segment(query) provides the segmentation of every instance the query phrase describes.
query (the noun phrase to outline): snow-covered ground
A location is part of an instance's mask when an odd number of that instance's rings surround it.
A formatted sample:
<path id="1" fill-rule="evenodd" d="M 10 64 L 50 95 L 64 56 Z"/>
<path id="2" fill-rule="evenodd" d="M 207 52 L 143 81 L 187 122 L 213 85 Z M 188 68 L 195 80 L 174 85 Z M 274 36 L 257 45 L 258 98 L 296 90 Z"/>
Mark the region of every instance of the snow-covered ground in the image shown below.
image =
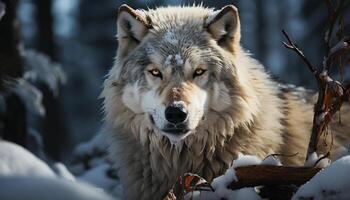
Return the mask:
<path id="1" fill-rule="evenodd" d="M 308 182 L 299 188 L 299 189 L 293 197 L 293 200 L 302 200 L 307 199 L 322 200 L 335 199 L 333 200 L 344 199 L 350 199 L 350 156 L 345 156 L 334 162 L 328 167 L 321 171 L 316 175 Z"/>
<path id="2" fill-rule="evenodd" d="M 74 158 L 72 164 L 67 167 L 61 163 L 55 163 L 50 166 L 25 149 L 17 145 L 8 142 L 0 141 L 0 199 L 12 199 L 16 200 L 27 199 L 106 199 L 123 199 L 123 189 L 117 177 L 116 173 L 106 155 L 106 144 L 105 139 L 102 134 L 98 134 L 93 138 L 87 142 L 77 146 L 73 154 Z M 350 156 L 346 148 L 340 154 L 342 157 L 332 163 L 326 162 L 321 165 L 327 167 L 320 172 L 300 188 L 293 196 L 293 200 L 298 200 L 311 199 L 315 200 L 336 199 L 350 199 Z M 235 173 L 235 168 L 250 165 L 282 165 L 280 161 L 274 156 L 270 156 L 262 160 L 253 155 L 240 155 L 237 160 L 233 161 L 231 168 L 228 169 L 225 174 L 213 180 L 211 185 L 215 192 L 199 191 L 188 193 L 184 198 L 198 200 L 216 200 L 225 199 L 229 200 L 238 199 L 257 200 L 261 199 L 258 188 L 245 188 L 233 191 L 227 188 L 230 183 L 237 180 Z M 315 155 L 310 160 L 308 165 L 312 166 L 319 156 Z"/>
<path id="3" fill-rule="evenodd" d="M 237 180 L 235 173 L 235 168 L 244 166 L 253 165 L 275 165 L 280 166 L 281 162 L 274 157 L 270 156 L 263 160 L 262 160 L 255 156 L 249 155 L 245 155 L 241 154 L 232 164 L 231 168 L 228 169 L 225 174 L 221 176 L 214 179 L 211 185 L 215 191 L 213 192 L 205 192 L 207 191 L 200 192 L 196 192 L 187 194 L 186 199 L 203 200 L 222 200 L 220 199 L 235 200 L 240 199 L 259 200 L 261 199 L 257 192 L 254 188 L 245 188 L 237 190 L 231 190 L 227 188 L 230 183 Z"/>
<path id="4" fill-rule="evenodd" d="M 0 177 L 0 199 L 5 200 L 71 200 L 112 200 L 113 198 L 99 189 L 86 184 L 82 182 L 75 182 L 69 181 L 62 179 L 57 178 L 41 177 L 17 176 L 11 177 Z"/>
<path id="5" fill-rule="evenodd" d="M 55 177 L 55 174 L 47 164 L 28 151 L 22 147 L 18 145 L 8 142 L 0 140 L 0 177 L 9 176 L 36 176 Z"/>
<path id="6" fill-rule="evenodd" d="M 69 172 L 63 164 L 59 163 L 54 164 L 52 169 L 44 162 L 22 147 L 16 144 L 0 140 L 0 200 L 27 200 L 31 199 L 50 200 L 84 200 L 88 199 L 95 200 L 109 200 L 114 199 L 100 188 L 86 182 L 75 179 L 73 175 Z M 100 177 L 96 176 L 97 180 Z"/>

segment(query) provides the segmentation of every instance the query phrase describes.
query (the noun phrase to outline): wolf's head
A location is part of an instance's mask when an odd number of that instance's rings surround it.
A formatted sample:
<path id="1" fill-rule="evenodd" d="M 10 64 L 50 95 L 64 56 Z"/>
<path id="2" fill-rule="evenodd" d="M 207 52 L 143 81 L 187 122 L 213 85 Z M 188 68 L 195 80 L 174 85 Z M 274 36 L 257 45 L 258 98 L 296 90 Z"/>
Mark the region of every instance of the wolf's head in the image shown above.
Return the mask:
<path id="1" fill-rule="evenodd" d="M 172 141 L 178 141 L 191 134 L 196 134 L 196 130 L 217 123 L 221 120 L 231 120 L 224 126 L 229 126 L 252 119 L 252 111 L 256 107 L 249 100 L 253 97 L 248 95 L 250 84 L 245 74 L 238 71 L 245 71 L 238 61 L 241 53 L 240 46 L 240 23 L 237 9 L 233 6 L 227 6 L 218 11 L 199 7 L 171 7 L 145 11 L 141 10 L 135 10 L 126 5 L 119 7 L 117 26 L 119 46 L 115 65 L 112 69 L 106 82 L 104 93 L 107 120 L 113 123 L 122 124 L 127 127 L 147 126 L 148 129 L 167 137 Z M 232 130 L 231 126 L 226 128 Z"/>

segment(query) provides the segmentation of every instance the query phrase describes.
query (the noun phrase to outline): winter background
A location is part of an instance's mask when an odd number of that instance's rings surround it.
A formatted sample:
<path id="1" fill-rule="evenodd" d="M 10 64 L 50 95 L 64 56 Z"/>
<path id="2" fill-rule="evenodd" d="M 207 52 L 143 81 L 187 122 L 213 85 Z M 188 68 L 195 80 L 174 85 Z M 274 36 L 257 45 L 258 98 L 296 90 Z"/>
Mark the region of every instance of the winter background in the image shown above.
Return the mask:
<path id="1" fill-rule="evenodd" d="M 23 76 L 12 88 L 25 104 L 26 119 L 25 123 L 26 145 L 18 145 L 0 140 L 0 199 L 67 199 L 101 199 L 122 198 L 122 189 L 115 171 L 106 157 L 106 147 L 101 130 L 103 115 L 101 111 L 102 102 L 98 98 L 101 91 L 104 77 L 112 65 L 117 47 L 116 36 L 116 20 L 117 8 L 125 3 L 135 8 L 143 8 L 170 5 L 191 5 L 197 1 L 173 0 L 42 0 L 17 0 L 16 14 L 20 29 L 20 39 L 24 48 L 22 52 L 25 69 Z M 263 1 L 241 0 L 227 0 L 217 1 L 203 0 L 203 6 L 219 8 L 232 3 L 239 9 L 242 27 L 242 44 L 251 54 L 265 65 L 268 70 L 282 81 L 311 89 L 315 87 L 315 83 L 301 60 L 291 52 L 282 46 L 283 37 L 281 30 L 286 29 L 311 61 L 317 65 L 321 64 L 324 53 L 323 39 L 328 13 L 325 4 L 318 0 L 267 0 Z M 335 199 L 350 199 L 350 157 L 344 156 L 320 173 L 298 191 L 293 198 L 300 199 L 313 196 L 317 199 L 326 199 L 330 196 Z M 238 191 L 228 191 L 225 186 L 236 178 L 232 169 L 222 177 L 215 180 L 212 185 L 216 190 L 216 194 L 193 194 L 193 198 L 208 199 L 259 199 L 255 188 L 249 188 Z M 267 164 L 280 165 L 279 161 L 268 159 L 263 161 L 253 156 L 243 155 L 233 163 L 233 167 L 251 164 Z M 0 92 L 0 114 L 6 113 L 6 101 Z M 350 7 L 344 14 L 344 21 L 350 22 Z M 343 149 L 339 157 L 348 154 L 348 149 Z M 5 131 L 0 125 L 0 131 Z M 328 166 L 327 162 L 322 166 Z"/>

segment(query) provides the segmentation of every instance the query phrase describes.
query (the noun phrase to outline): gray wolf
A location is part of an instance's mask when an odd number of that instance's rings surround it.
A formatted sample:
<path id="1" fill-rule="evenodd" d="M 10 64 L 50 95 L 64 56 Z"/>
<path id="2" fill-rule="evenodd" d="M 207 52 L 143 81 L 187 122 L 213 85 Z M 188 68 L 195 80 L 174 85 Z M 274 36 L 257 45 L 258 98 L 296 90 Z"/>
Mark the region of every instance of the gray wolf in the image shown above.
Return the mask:
<path id="1" fill-rule="evenodd" d="M 117 27 L 119 44 L 115 62 L 106 79 L 103 92 L 105 119 L 110 139 L 110 155 L 118 169 L 120 178 L 124 186 L 126 199 L 162 199 L 180 175 L 186 172 L 196 173 L 210 180 L 224 173 L 239 153 L 255 155 L 262 158 L 272 153 L 291 154 L 300 153 L 294 157 L 282 157 L 282 162 L 287 165 L 299 165 L 303 162 L 311 130 L 312 122 L 314 94 L 309 91 L 282 85 L 272 79 L 261 64 L 244 51 L 240 44 L 240 23 L 238 11 L 232 4 L 217 11 L 199 6 L 187 7 L 165 7 L 147 10 L 135 10 L 125 4 L 119 8 Z M 346 109 L 343 125 L 335 125 L 333 131 L 337 133 L 350 128 Z"/>

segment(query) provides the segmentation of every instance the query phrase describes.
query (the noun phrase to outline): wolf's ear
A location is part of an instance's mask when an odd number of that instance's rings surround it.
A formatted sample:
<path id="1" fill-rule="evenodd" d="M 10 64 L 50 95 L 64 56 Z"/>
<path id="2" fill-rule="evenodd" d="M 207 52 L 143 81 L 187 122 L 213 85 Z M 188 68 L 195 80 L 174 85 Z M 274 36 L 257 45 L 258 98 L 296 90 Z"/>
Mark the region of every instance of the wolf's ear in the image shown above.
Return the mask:
<path id="1" fill-rule="evenodd" d="M 139 44 L 147 33 L 151 26 L 150 20 L 147 19 L 145 15 L 142 11 L 132 9 L 132 8 L 125 4 L 120 6 L 118 12 L 117 28 L 118 30 L 118 39 L 119 43 L 118 48 L 118 54 L 120 53 L 121 56 L 125 56 Z"/>
<path id="2" fill-rule="evenodd" d="M 240 22 L 238 13 L 238 9 L 233 5 L 229 5 L 224 7 L 220 10 L 212 13 L 205 21 L 205 27 L 207 30 L 218 43 L 222 47 L 232 52 L 234 52 L 235 47 L 239 46 L 240 40 Z"/>

